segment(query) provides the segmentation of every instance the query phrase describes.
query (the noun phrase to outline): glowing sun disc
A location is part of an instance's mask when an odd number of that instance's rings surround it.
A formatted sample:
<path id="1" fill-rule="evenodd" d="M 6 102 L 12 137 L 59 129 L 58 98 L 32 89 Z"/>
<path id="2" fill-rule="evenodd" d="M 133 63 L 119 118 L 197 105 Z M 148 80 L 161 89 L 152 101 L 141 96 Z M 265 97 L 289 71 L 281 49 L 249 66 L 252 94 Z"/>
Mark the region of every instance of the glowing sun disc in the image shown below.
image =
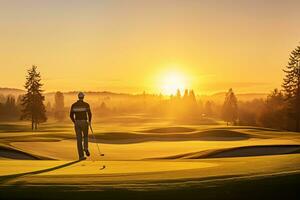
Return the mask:
<path id="1" fill-rule="evenodd" d="M 176 72 L 170 72 L 166 74 L 165 74 L 163 78 L 162 85 L 162 92 L 167 95 L 171 95 L 171 94 L 175 95 L 178 89 L 182 92 L 186 87 L 186 81 L 184 75 L 180 73 Z"/>

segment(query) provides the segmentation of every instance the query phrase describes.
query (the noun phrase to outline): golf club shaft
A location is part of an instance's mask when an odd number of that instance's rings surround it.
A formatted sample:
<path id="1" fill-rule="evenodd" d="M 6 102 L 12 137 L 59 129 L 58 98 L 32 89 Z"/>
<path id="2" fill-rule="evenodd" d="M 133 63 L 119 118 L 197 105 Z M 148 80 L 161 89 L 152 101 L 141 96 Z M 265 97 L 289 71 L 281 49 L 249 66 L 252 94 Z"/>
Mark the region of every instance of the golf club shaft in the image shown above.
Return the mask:
<path id="1" fill-rule="evenodd" d="M 102 155 L 102 154 L 99 147 L 98 142 L 97 143 L 96 138 L 93 131 L 91 124 L 89 122 L 89 127 L 90 127 L 93 138 L 95 140 L 97 147 L 100 158 Z"/>

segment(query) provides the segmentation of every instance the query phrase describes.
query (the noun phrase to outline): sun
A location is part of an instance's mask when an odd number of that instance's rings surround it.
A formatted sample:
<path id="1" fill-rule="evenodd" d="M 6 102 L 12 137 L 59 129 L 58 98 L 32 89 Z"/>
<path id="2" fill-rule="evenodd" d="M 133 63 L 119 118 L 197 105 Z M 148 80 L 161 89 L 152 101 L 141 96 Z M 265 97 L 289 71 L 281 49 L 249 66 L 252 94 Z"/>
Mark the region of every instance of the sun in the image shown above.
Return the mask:
<path id="1" fill-rule="evenodd" d="M 170 71 L 166 73 L 165 73 L 162 78 L 161 89 L 163 94 L 168 95 L 175 95 L 178 89 L 179 89 L 182 93 L 186 87 L 186 78 L 183 73 L 181 73 L 177 71 Z"/>

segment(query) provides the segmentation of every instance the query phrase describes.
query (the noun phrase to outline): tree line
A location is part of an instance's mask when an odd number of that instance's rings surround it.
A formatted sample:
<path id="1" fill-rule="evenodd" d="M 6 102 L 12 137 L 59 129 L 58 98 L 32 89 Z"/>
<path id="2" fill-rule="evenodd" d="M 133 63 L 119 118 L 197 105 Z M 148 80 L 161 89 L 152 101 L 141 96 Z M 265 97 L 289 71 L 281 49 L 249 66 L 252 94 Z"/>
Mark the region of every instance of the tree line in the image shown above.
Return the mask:
<path id="1" fill-rule="evenodd" d="M 254 100 L 250 102 L 244 102 L 239 104 L 237 99 L 234 94 L 232 89 L 229 90 L 225 99 L 222 111 L 222 118 L 229 123 L 245 125 L 257 125 L 267 127 L 287 130 L 300 132 L 300 46 L 298 46 L 290 53 L 289 62 L 283 70 L 285 75 L 283 81 L 281 89 L 275 89 L 269 94 L 265 100 Z"/>
<path id="2" fill-rule="evenodd" d="M 179 89 L 176 95 L 172 96 L 168 99 L 164 99 L 162 95 L 157 96 L 148 95 L 144 92 L 138 99 L 132 100 L 131 106 L 122 106 L 122 102 L 120 102 L 120 109 L 116 108 L 110 108 L 105 101 L 109 101 L 109 98 L 103 100 L 99 106 L 93 109 L 101 115 L 105 115 L 130 112 L 139 112 L 141 111 L 160 116 L 167 115 L 184 119 L 200 119 L 204 117 L 221 118 L 229 125 L 253 125 L 300 132 L 300 46 L 298 46 L 291 52 L 288 64 L 283 70 L 285 74 L 281 89 L 275 89 L 268 95 L 266 99 L 255 99 L 251 101 L 239 101 L 234 93 L 233 89 L 229 89 L 226 95 L 222 106 L 218 105 L 212 101 L 201 102 L 197 100 L 193 90 L 186 90 L 182 96 Z M 62 92 L 56 92 L 54 107 L 51 107 L 50 102 L 45 106 L 44 102 L 45 100 L 42 89 L 41 76 L 36 66 L 32 66 L 27 72 L 26 80 L 25 84 L 26 94 L 19 96 L 16 100 L 14 96 L 6 96 L 0 95 L 0 120 L 9 120 L 18 118 L 31 121 L 31 126 L 33 130 L 37 129 L 39 124 L 45 122 L 50 115 L 62 122 L 66 117 L 67 111 L 64 102 L 64 96 Z"/>
<path id="3" fill-rule="evenodd" d="M 21 96 L 18 97 L 16 101 L 16 99 L 15 96 L 11 95 L 7 95 L 6 98 L 4 95 L 0 95 L 0 120 L 16 120 L 20 117 L 21 111 L 20 112 L 21 108 L 20 102 Z"/>

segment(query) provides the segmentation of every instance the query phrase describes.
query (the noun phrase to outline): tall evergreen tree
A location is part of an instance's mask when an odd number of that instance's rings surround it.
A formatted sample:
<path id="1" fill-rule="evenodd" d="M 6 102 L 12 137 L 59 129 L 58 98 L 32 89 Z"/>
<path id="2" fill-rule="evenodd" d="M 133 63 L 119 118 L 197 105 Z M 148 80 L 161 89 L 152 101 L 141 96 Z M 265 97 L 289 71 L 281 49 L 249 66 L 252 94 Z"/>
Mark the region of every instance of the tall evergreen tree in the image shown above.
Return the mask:
<path id="1" fill-rule="evenodd" d="M 235 124 L 237 119 L 238 119 L 238 110 L 237 99 L 232 89 L 233 88 L 230 88 L 226 95 L 225 100 L 223 105 L 222 114 L 223 119 L 228 123 L 229 122 Z"/>
<path id="2" fill-rule="evenodd" d="M 286 67 L 283 71 L 285 72 L 285 77 L 284 77 L 282 86 L 288 103 L 288 110 L 289 118 L 293 120 L 295 124 L 295 128 L 293 128 L 297 131 L 300 131 L 300 46 L 298 46 L 291 52 L 290 56 L 289 61 Z"/>
<path id="3" fill-rule="evenodd" d="M 32 130 L 36 130 L 38 128 L 38 124 L 46 121 L 47 119 L 46 114 L 46 110 L 44 105 L 43 102 L 45 98 L 42 94 L 43 90 L 41 88 L 42 86 L 40 73 L 37 71 L 37 67 L 33 65 L 29 70 L 28 68 L 28 73 L 26 77 L 25 89 L 27 90 L 26 94 L 24 95 L 22 99 L 22 103 L 21 103 L 23 108 L 22 111 L 21 119 L 24 120 L 31 120 L 32 128 Z"/>

